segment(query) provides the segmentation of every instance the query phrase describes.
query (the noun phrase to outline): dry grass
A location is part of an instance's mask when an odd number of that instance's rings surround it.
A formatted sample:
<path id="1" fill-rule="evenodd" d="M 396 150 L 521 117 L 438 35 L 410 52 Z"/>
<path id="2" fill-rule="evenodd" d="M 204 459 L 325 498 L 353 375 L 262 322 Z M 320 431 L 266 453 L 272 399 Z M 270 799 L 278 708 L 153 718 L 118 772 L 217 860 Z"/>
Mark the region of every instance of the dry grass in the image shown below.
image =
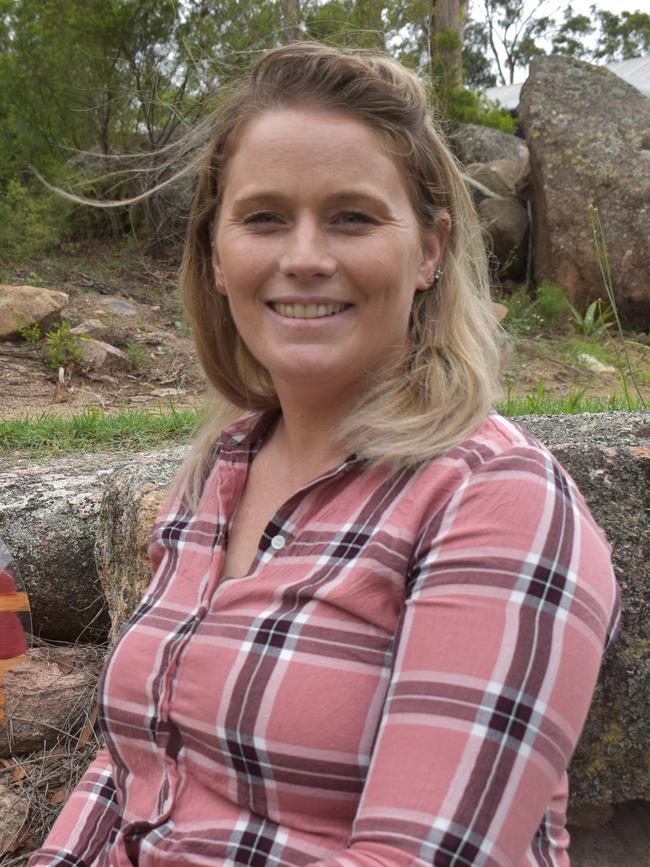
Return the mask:
<path id="1" fill-rule="evenodd" d="M 4 789 L 9 802 L 5 819 L 0 825 L 0 838 L 3 844 L 0 850 L 0 864 L 4 867 L 23 867 L 32 851 L 41 845 L 65 801 L 95 755 L 100 744 L 96 726 L 96 689 L 107 647 L 86 645 L 84 649 L 83 669 L 92 673 L 87 687 L 80 691 L 66 718 L 66 725 L 58 728 L 55 742 L 45 749 L 23 755 L 12 755 L 0 760 L 0 790 Z M 61 645 L 49 645 L 35 641 L 35 645 L 46 649 L 54 662 L 61 658 Z M 14 796 L 13 804 L 9 799 Z"/>

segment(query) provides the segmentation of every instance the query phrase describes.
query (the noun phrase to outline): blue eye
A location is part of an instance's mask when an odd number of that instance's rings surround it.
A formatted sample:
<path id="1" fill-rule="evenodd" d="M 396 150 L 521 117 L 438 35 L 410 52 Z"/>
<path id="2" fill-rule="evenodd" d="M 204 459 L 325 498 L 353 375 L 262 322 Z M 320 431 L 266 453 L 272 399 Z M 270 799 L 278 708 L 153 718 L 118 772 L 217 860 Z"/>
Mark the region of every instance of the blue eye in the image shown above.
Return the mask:
<path id="1" fill-rule="evenodd" d="M 247 216 L 243 221 L 245 225 L 261 225 L 270 224 L 278 221 L 279 218 L 271 212 L 259 212 Z"/>

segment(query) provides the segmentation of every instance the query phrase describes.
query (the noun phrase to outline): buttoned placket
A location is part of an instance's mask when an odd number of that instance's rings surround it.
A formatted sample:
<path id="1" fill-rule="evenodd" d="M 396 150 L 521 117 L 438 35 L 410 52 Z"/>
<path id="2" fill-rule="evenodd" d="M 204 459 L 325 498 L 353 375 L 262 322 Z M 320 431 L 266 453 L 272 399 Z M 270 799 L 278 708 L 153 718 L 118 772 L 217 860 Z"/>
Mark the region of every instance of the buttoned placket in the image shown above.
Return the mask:
<path id="1" fill-rule="evenodd" d="M 159 792 L 159 814 L 155 821 L 148 824 L 151 829 L 164 823 L 171 815 L 176 797 L 178 782 L 176 767 L 176 757 L 182 746 L 182 739 L 172 731 L 169 717 L 177 667 L 184 651 L 211 608 L 222 584 L 220 570 L 225 557 L 228 522 L 225 515 L 217 516 L 226 532 L 220 533 L 212 554 L 210 574 L 197 600 L 197 605 L 185 620 L 186 629 L 168 664 L 164 677 L 164 686 L 157 711 L 160 728 L 165 733 L 164 744 L 159 737 L 156 741 L 161 752 L 164 764 Z M 292 539 L 289 531 L 270 534 L 269 528 L 286 525 L 288 517 L 295 509 L 296 505 L 316 487 L 339 476 L 346 474 L 363 461 L 355 454 L 351 454 L 340 464 L 314 479 L 296 491 L 286 500 L 269 521 L 260 539 L 251 573 L 246 578 L 251 579 L 265 560 L 264 555 L 272 552 L 273 556 L 285 551 Z M 234 440 L 231 449 L 221 447 L 217 460 L 222 470 L 230 464 L 231 473 L 238 456 L 247 471 L 261 445 L 261 441 L 246 444 Z M 262 540 L 270 537 L 269 547 L 262 550 Z M 243 493 L 243 484 L 239 496 Z"/>

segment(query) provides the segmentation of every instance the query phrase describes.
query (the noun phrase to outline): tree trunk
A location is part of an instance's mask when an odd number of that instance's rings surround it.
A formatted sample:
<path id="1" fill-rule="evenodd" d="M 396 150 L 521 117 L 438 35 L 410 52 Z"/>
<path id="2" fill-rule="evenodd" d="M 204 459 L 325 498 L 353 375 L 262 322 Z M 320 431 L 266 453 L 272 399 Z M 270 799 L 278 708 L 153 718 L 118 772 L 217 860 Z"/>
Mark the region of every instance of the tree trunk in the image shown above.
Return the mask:
<path id="1" fill-rule="evenodd" d="M 300 18 L 300 0 L 281 0 L 281 6 L 283 29 L 283 42 L 286 44 L 299 41 L 301 37 Z"/>
<path id="2" fill-rule="evenodd" d="M 467 0 L 433 0 L 430 24 L 430 49 L 435 73 L 442 87 L 447 90 L 463 86 L 463 75 L 462 52 L 467 5 Z"/>

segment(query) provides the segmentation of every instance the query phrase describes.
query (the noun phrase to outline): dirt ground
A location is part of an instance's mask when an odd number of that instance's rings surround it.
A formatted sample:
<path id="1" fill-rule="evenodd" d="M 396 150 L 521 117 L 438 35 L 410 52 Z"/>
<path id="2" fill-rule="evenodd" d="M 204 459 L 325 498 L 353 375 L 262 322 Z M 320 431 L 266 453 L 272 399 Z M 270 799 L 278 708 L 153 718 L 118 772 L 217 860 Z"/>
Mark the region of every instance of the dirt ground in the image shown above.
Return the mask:
<path id="1" fill-rule="evenodd" d="M 17 269 L 0 271 L 0 281 L 48 286 L 67 292 L 70 298 L 63 315 L 75 326 L 89 319 L 100 320 L 104 329 L 101 339 L 129 353 L 134 362 L 130 371 L 103 373 L 85 371 L 74 365 L 66 369 L 66 389 L 57 388 L 57 371 L 49 368 L 41 350 L 23 341 L 0 342 L 0 418 L 7 419 L 51 413 L 70 417 L 89 407 L 97 407 L 110 414 L 130 409 L 167 409 L 201 405 L 206 384 L 195 357 L 192 341 L 177 294 L 177 266 L 156 263 L 140 254 L 117 253 L 108 247 L 74 248 L 64 256 Z M 623 396 L 619 372 L 595 372 L 585 369 L 577 357 L 584 348 L 576 336 L 550 334 L 516 338 L 506 363 L 506 376 L 513 396 L 538 392 L 542 381 L 545 393 L 560 396 L 585 390 L 585 396 L 598 397 Z M 648 334 L 633 334 L 628 346 L 645 400 L 650 401 L 650 350 Z M 608 346 L 598 351 L 606 366 L 616 366 L 614 343 L 608 338 Z M 126 312 L 114 309 L 115 300 L 128 302 Z M 586 352 L 596 351 L 587 344 Z"/>
<path id="2" fill-rule="evenodd" d="M 75 415 L 87 407 L 97 407 L 110 414 L 132 409 L 180 408 L 200 404 L 205 388 L 205 382 L 194 353 L 192 341 L 176 291 L 176 268 L 151 262 L 138 255 L 116 267 L 114 259 L 94 250 L 85 262 L 83 256 L 70 262 L 51 261 L 3 275 L 3 282 L 26 283 L 58 289 L 67 293 L 70 299 L 62 314 L 74 326 L 90 319 L 100 321 L 103 327 L 100 339 L 128 353 L 133 362 L 130 370 L 103 372 L 86 371 L 73 364 L 65 369 L 65 389 L 57 388 L 58 371 L 49 368 L 41 348 L 32 346 L 22 340 L 0 342 L 0 418 L 7 419 L 51 413 L 64 416 Z"/>

